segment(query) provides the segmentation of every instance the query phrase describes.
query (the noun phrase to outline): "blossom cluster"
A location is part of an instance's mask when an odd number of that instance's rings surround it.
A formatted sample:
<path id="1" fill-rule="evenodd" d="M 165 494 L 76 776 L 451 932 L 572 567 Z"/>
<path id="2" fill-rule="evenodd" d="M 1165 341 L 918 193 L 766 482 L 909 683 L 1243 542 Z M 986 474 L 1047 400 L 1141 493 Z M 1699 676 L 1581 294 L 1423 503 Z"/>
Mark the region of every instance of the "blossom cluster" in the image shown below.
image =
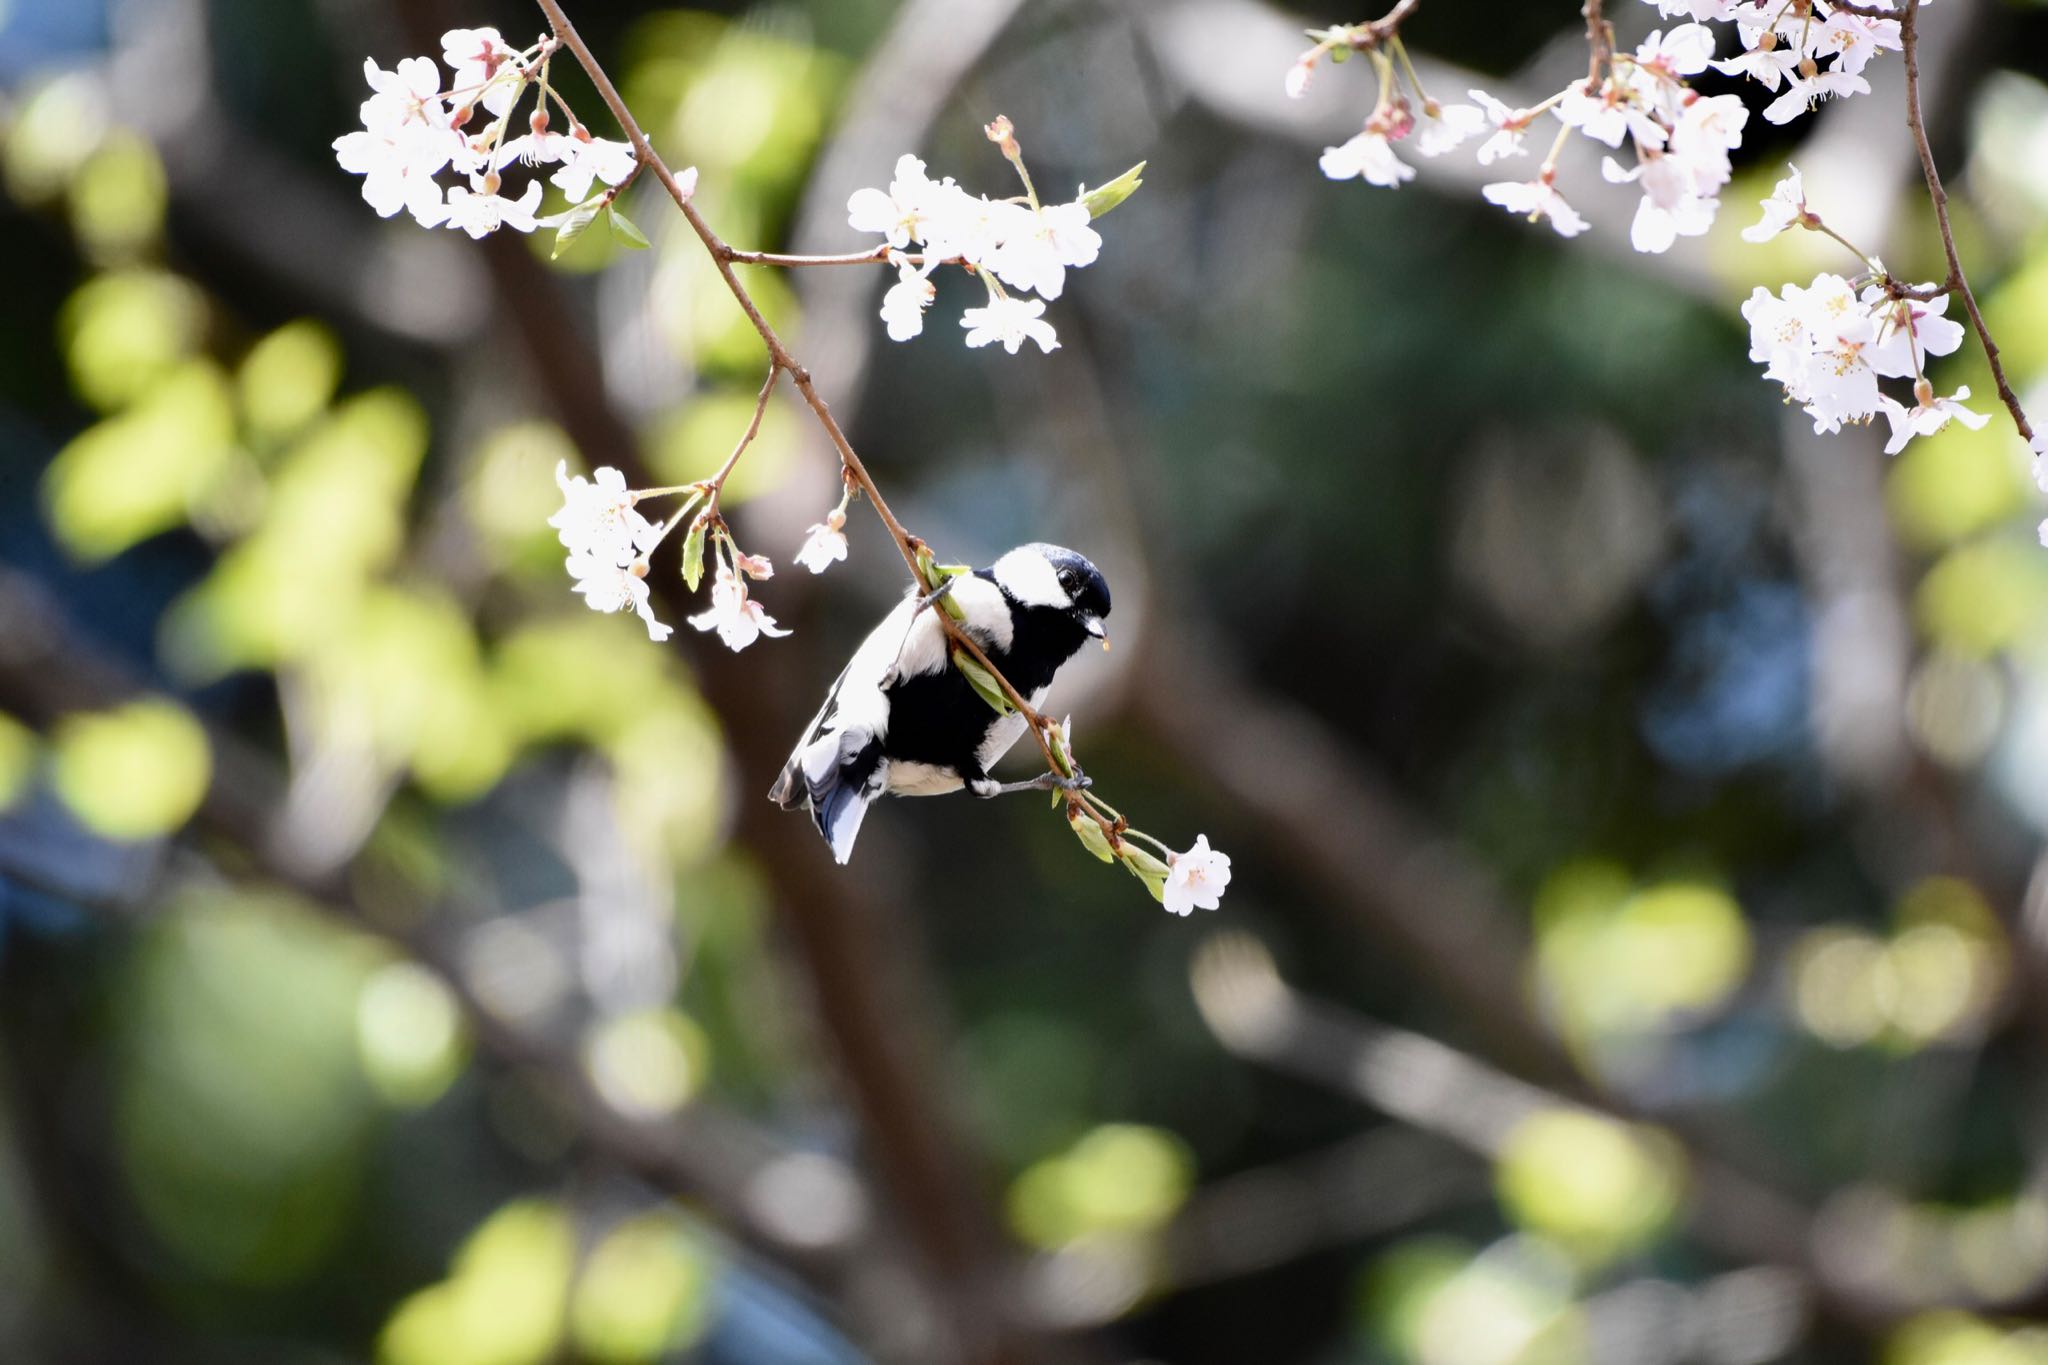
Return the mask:
<path id="1" fill-rule="evenodd" d="M 548 42 L 517 52 L 492 28 L 452 29 L 441 37 L 447 76 L 431 57 L 406 57 L 388 72 L 367 58 L 363 69 L 372 94 L 359 108 L 363 128 L 336 139 L 332 145 L 342 169 L 363 176 L 362 197 L 384 218 L 406 211 L 423 227 L 454 227 L 478 239 L 504 226 L 525 232 L 562 224 L 575 210 L 548 219 L 536 216 L 544 191 L 536 173 L 515 196 L 505 183 L 505 172 L 516 164 L 529 168 L 556 167 L 547 179 L 580 208 L 604 202 L 633 175 L 638 161 L 630 144 L 594 137 L 546 83 Z M 518 106 L 529 87 L 542 93 L 519 133 L 509 136 Z M 549 99 L 569 118 L 569 132 L 553 131 Z M 438 178 L 448 171 L 465 181 L 444 187 Z M 599 182 L 609 189 L 591 195 Z"/>
<path id="2" fill-rule="evenodd" d="M 891 339 L 903 342 L 919 335 L 936 292 L 931 277 L 941 264 L 958 264 L 978 276 L 987 288 L 987 304 L 965 310 L 961 319 L 970 348 L 998 342 L 1012 355 L 1029 339 L 1048 353 L 1059 346 L 1054 327 L 1043 319 L 1046 301 L 1061 297 L 1068 269 L 1086 267 L 1098 258 L 1101 242 L 1085 192 L 1066 204 L 1041 205 L 1024 174 L 1026 195 L 1018 199 L 994 199 L 969 193 L 949 177 L 931 180 L 921 159 L 907 153 L 898 159 L 888 189 L 862 188 L 848 199 L 848 222 L 855 230 L 882 234 L 898 278 L 884 295 L 880 313 Z M 1023 165 L 1005 120 L 989 127 L 1023 175 Z"/>
<path id="3" fill-rule="evenodd" d="M 1836 274 L 1821 273 L 1807 288 L 1788 284 L 1776 295 L 1759 285 L 1741 309 L 1751 328 L 1750 358 L 1764 364 L 1766 377 L 1775 381 L 1813 418 L 1816 432 L 1836 432 L 1846 423 L 1864 423 L 1881 414 L 1891 429 L 1885 452 L 1896 455 L 1914 436 L 1931 435 L 1954 419 L 1975 430 L 1989 419 L 1961 405 L 1971 392 L 1963 385 L 1950 397 L 1938 397 L 1925 375 L 1926 357 L 1951 354 L 1962 343 L 1964 327 L 1945 316 L 1949 296 L 1932 285 L 1898 285 L 1874 257 L 1863 257 L 1868 270 L 1857 283 Z M 1762 203 L 1763 217 L 1741 235 L 1752 243 L 1766 241 L 1793 227 L 1829 231 L 1807 202 L 1801 174 L 1794 166 Z M 1911 408 L 1880 389 L 1879 379 L 1911 379 L 1914 402 Z"/>
<path id="4" fill-rule="evenodd" d="M 1702 235 L 1712 225 L 1749 113 L 1739 94 L 1702 95 L 1691 83 L 1709 69 L 1753 80 L 1778 96 L 1763 111 L 1771 123 L 1788 123 L 1824 99 L 1868 92 L 1864 66 L 1882 50 L 1900 48 L 1899 21 L 1847 13 L 1821 0 L 1646 0 L 1667 17 L 1686 21 L 1653 33 L 1632 51 L 1612 51 L 1604 38 L 1596 42 L 1591 72 L 1528 108 L 1515 108 L 1478 89 L 1468 91 L 1472 104 L 1440 104 L 1423 93 L 1397 36 L 1385 39 L 1368 26 L 1313 32 L 1318 41 L 1290 67 L 1284 85 L 1289 96 L 1301 96 L 1318 61 L 1363 47 L 1380 73 L 1380 96 L 1359 135 L 1324 152 L 1319 165 L 1327 176 L 1395 188 L 1416 174 L 1402 152 L 1433 158 L 1477 137 L 1480 165 L 1527 155 L 1526 137 L 1547 113 L 1559 126 L 1547 154 L 1529 178 L 1489 182 L 1480 191 L 1488 201 L 1570 237 L 1590 226 L 1557 186 L 1558 157 L 1573 131 L 1619 153 L 1626 142 L 1632 165 L 1603 153 L 1602 174 L 1609 182 L 1637 184 L 1642 193 L 1631 227 L 1631 242 L 1639 252 L 1664 252 L 1680 237 Z M 1739 55 L 1717 61 L 1721 30 L 1723 23 L 1739 37 Z M 1400 58 L 1416 98 L 1403 91 L 1382 41 Z"/>
<path id="5" fill-rule="evenodd" d="M 564 566 L 588 606 L 600 612 L 633 611 L 643 620 L 652 641 L 666 641 L 673 630 L 654 616 L 647 581 L 650 555 L 712 489 L 703 483 L 668 489 L 630 490 L 620 470 L 601 466 L 593 479 L 568 475 L 566 465 L 558 465 L 556 479 L 565 502 L 548 521 L 569 553 Z M 788 635 L 750 594 L 747 583 L 773 577 L 773 565 L 769 558 L 741 553 L 716 511 L 706 511 L 695 520 L 685 538 L 684 574 L 693 589 L 701 572 L 707 541 L 717 564 L 709 609 L 688 619 L 698 631 L 714 631 L 735 653 L 763 637 L 777 638 Z M 677 493 L 690 494 L 682 507 L 662 523 L 654 523 L 637 509 L 642 500 Z"/>

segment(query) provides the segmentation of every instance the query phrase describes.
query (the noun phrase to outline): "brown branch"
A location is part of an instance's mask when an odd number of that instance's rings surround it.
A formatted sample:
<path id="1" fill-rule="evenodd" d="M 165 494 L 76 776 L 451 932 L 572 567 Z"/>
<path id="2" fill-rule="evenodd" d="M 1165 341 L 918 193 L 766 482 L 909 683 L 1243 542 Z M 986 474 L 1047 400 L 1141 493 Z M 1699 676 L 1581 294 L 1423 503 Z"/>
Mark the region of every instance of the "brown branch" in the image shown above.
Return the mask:
<path id="1" fill-rule="evenodd" d="M 1352 26 L 1349 32 L 1348 44 L 1355 50 L 1363 51 L 1376 48 L 1394 37 L 1401 26 L 1419 6 L 1421 0 L 1400 0 L 1393 8 L 1379 19 Z"/>
<path id="2" fill-rule="evenodd" d="M 873 479 L 817 389 L 810 373 L 792 354 L 731 269 L 741 254 L 724 242 L 697 211 L 685 190 L 656 152 L 613 83 L 573 25 L 558 0 L 537 0 L 562 44 L 577 58 L 633 147 L 640 162 L 655 174 L 707 251 L 726 286 L 762 340 L 774 365 L 788 372 L 837 451 L 847 474 L 858 484 L 899 549 L 920 591 L 928 593 L 935 585 L 926 579 L 917 554 L 923 543 L 909 533 L 894 516 Z M 1023 714 L 1050 767 L 1058 768 L 1044 732 L 1047 722 L 988 659 L 960 625 L 943 612 L 937 617 L 944 632 L 986 667 L 1010 702 Z M 1420 0 L 1403 0 L 1396 12 L 1412 8 Z"/>
<path id="3" fill-rule="evenodd" d="M 1935 164 L 1920 99 L 1917 42 L 1917 0 L 1910 0 L 1897 16 L 1881 12 L 1879 17 L 1896 17 L 1900 25 L 1900 39 L 1906 74 L 1907 123 L 1911 129 L 1932 202 L 1948 268 L 1943 287 L 1960 294 L 1970 321 L 1981 342 L 1999 397 L 2012 417 L 2020 436 L 2031 444 L 2036 436 L 2017 396 L 2006 377 L 1997 344 L 1991 336 L 1961 262 L 1949 216 L 1948 197 Z M 1865 7 L 1835 6 L 1853 13 L 1866 13 Z"/>
<path id="4" fill-rule="evenodd" d="M 1588 70 L 1585 86 L 1587 94 L 1594 94 L 1603 69 L 1612 59 L 1612 27 L 1604 19 L 1603 0 L 1586 0 L 1581 12 L 1586 22 L 1589 57 Z"/>

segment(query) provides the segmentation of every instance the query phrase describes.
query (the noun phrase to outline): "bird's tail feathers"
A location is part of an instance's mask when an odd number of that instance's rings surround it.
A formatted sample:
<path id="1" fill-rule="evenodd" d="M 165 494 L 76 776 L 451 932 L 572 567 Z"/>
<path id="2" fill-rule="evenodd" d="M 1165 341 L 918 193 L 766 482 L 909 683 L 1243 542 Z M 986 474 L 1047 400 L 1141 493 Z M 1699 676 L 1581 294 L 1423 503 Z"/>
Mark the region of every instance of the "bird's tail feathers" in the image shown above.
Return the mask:
<path id="1" fill-rule="evenodd" d="M 768 799 L 786 811 L 800 808 L 805 802 L 807 795 L 799 762 L 793 757 L 781 772 L 768 793 Z"/>
<path id="2" fill-rule="evenodd" d="M 874 794 L 864 786 L 834 781 L 825 789 L 812 789 L 811 808 L 816 825 L 829 844 L 836 862 L 843 865 L 849 861 L 862 821 Z"/>

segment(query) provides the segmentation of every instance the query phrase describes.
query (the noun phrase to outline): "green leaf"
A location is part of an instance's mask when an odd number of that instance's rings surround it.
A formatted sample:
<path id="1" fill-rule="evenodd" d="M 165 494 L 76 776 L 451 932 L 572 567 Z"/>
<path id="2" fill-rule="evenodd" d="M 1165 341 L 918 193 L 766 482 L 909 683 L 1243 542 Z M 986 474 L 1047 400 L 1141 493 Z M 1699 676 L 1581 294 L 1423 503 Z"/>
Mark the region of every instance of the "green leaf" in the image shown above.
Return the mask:
<path id="1" fill-rule="evenodd" d="M 952 659 L 955 665 L 968 680 L 978 695 L 1001 715 L 1009 715 L 1014 709 L 993 676 L 962 649 L 955 649 L 952 653 Z"/>
<path id="2" fill-rule="evenodd" d="M 558 259 L 568 247 L 589 228 L 596 218 L 604 196 L 599 195 L 572 209 L 561 217 L 556 237 L 551 253 L 551 259 Z"/>
<path id="3" fill-rule="evenodd" d="M 696 591 L 702 580 L 704 564 L 704 556 L 708 526 L 706 522 L 700 520 L 692 526 L 684 544 L 681 571 L 687 587 L 691 592 Z"/>
<path id="4" fill-rule="evenodd" d="M 1163 861 L 1133 842 L 1125 841 L 1116 855 L 1127 869 L 1144 884 L 1154 899 L 1163 903 L 1164 887 L 1168 877 L 1168 867 Z"/>
<path id="5" fill-rule="evenodd" d="M 609 225 L 615 236 L 631 247 L 646 248 L 651 245 L 647 237 L 622 213 L 617 210 L 616 204 L 606 208 Z"/>
<path id="6" fill-rule="evenodd" d="M 1086 850 L 1104 863 L 1116 862 L 1116 856 L 1098 822 L 1084 811 L 1076 810 L 1069 813 L 1068 821 L 1074 833 Z"/>
<path id="7" fill-rule="evenodd" d="M 1079 197 L 1089 212 L 1091 220 L 1102 217 L 1123 202 L 1143 183 L 1141 177 L 1147 163 L 1141 161 L 1110 182 L 1091 190 L 1084 187 Z"/>

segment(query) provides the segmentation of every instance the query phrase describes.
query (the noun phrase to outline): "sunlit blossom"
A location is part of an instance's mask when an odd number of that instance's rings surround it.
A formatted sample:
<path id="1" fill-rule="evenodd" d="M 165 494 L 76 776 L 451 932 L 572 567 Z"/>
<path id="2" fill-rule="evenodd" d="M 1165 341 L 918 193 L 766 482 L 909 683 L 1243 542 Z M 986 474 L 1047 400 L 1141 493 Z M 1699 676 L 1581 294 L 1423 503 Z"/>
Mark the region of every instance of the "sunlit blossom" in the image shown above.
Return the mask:
<path id="1" fill-rule="evenodd" d="M 1212 910 L 1219 908 L 1221 898 L 1231 879 L 1231 860 L 1228 855 L 1212 849 L 1205 835 L 1198 835 L 1193 847 L 1170 857 L 1163 899 L 1164 906 L 1172 914 L 1184 916 L 1196 908 Z"/>

